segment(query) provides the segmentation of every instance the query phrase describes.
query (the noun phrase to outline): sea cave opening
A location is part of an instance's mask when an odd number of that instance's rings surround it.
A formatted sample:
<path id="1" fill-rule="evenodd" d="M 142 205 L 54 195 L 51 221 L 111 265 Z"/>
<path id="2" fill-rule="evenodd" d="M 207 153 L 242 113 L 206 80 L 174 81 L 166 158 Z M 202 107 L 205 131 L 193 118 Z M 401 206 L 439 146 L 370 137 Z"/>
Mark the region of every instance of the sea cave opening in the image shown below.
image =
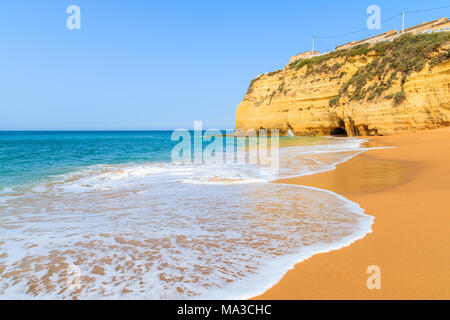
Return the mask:
<path id="1" fill-rule="evenodd" d="M 348 136 L 348 134 L 345 128 L 345 122 L 342 120 L 340 120 L 337 126 L 331 128 L 330 133 L 330 135 L 335 136 L 339 136 L 344 137 Z"/>

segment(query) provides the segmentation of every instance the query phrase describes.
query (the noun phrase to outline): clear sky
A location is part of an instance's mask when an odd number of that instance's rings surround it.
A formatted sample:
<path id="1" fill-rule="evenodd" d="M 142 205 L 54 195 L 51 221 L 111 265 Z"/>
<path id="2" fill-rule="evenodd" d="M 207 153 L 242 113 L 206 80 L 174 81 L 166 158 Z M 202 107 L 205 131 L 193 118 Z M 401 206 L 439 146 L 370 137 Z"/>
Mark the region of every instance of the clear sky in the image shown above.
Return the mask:
<path id="1" fill-rule="evenodd" d="M 192 128 L 194 120 L 202 120 L 207 128 L 234 128 L 235 111 L 246 91 L 251 79 L 262 73 L 282 68 L 291 56 L 311 49 L 312 35 L 325 36 L 347 33 L 364 28 L 368 17 L 366 10 L 372 3 L 381 7 L 381 20 L 386 19 L 404 10 L 416 10 L 449 6 L 449 0 L 393 0 L 306 1 L 222 0 L 197 1 L 113 0 L 2 0 L 0 6 L 0 130 L 172 129 L 177 128 Z M 317 39 L 316 50 L 329 51 L 333 46 L 395 28 L 401 29 L 401 16 L 382 23 L 382 30 L 369 30 L 342 37 Z M 439 10 L 411 13 L 406 16 L 406 26 L 450 15 L 450 8 Z M 73 3 L 81 8 L 81 30 L 67 30 L 66 25 L 66 8 Z"/>

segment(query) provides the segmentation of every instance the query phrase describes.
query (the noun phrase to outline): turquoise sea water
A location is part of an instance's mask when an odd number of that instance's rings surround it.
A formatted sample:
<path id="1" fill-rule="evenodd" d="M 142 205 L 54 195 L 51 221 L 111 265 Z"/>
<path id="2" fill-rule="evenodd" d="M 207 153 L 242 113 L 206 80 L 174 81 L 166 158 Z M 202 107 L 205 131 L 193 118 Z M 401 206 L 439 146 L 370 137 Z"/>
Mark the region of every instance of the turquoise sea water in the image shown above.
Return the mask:
<path id="1" fill-rule="evenodd" d="M 166 163 L 171 161 L 171 151 L 178 142 L 171 140 L 172 131 L 55 131 L 35 132 L 31 131 L 25 132 L 0 132 L 0 187 L 11 187 L 39 181 L 52 176 L 68 173 L 90 166 L 99 164 L 144 163 Z M 329 141 L 320 138 L 300 137 L 281 137 L 280 146 L 322 144 Z M 203 148 L 209 143 L 204 142 Z"/>
<path id="2" fill-rule="evenodd" d="M 176 143 L 171 141 L 171 131 L 121 131 L 103 132 L 0 132 L 0 187 L 8 187 L 40 180 L 52 175 L 64 174 L 88 166 L 98 164 L 114 164 L 132 162 L 138 163 L 149 162 L 170 162 L 170 151 Z"/>
<path id="3" fill-rule="evenodd" d="M 332 138 L 280 137 L 279 168 L 268 168 L 257 164 L 234 162 L 194 164 L 178 164 L 171 161 L 171 151 L 178 142 L 171 141 L 171 131 L 122 132 L 0 132 L 0 299 L 19 298 L 54 298 L 61 299 L 84 298 L 107 299 L 247 298 L 262 292 L 278 281 L 292 265 L 315 254 L 346 246 L 371 230 L 372 218 L 364 214 L 359 206 L 334 193 L 303 187 L 269 183 L 278 178 L 310 174 L 327 170 L 363 151 L 360 140 L 353 138 Z"/>

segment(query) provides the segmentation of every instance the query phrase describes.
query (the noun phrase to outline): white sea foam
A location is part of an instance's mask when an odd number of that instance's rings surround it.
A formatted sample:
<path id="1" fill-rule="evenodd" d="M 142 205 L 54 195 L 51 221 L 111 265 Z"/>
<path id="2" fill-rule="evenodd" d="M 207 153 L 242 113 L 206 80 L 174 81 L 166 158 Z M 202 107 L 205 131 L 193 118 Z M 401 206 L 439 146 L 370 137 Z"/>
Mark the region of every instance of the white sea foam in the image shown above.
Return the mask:
<path id="1" fill-rule="evenodd" d="M 330 139 L 330 143 L 313 146 L 281 148 L 279 171 L 268 170 L 255 165 L 237 164 L 177 165 L 170 163 L 129 164 L 94 166 L 69 174 L 53 177 L 48 181 L 37 183 L 30 191 L 5 198 L 0 205 L 0 256 L 0 292 L 0 298 L 91 298 L 98 299 L 121 298 L 156 299 L 173 298 L 247 298 L 262 292 L 278 281 L 286 271 L 295 264 L 319 252 L 325 252 L 348 245 L 371 231 L 372 217 L 365 215 L 359 206 L 340 196 L 328 191 L 289 185 L 274 185 L 267 182 L 280 178 L 314 173 L 333 169 L 336 165 L 363 151 L 360 147 L 362 140 L 350 139 Z M 81 268 L 81 290 L 67 288 L 67 267 L 73 264 Z"/>

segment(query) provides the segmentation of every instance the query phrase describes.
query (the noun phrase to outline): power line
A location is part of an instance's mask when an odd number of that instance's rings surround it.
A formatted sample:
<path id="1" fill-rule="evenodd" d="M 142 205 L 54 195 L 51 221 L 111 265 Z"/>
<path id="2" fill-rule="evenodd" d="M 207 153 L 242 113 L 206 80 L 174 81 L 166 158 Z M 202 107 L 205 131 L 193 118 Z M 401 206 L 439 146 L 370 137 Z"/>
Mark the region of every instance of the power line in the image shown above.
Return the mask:
<path id="1" fill-rule="evenodd" d="M 316 42 L 322 44 L 327 45 L 336 46 L 336 43 L 325 42 L 317 39 L 316 37 Z"/>
<path id="2" fill-rule="evenodd" d="M 407 11 L 408 14 L 412 13 L 416 13 L 423 12 L 432 11 L 444 9 L 450 8 L 450 6 L 444 6 L 446 7 L 442 7 L 434 8 L 426 9 L 411 11 Z"/>
<path id="3" fill-rule="evenodd" d="M 346 36 L 351 35 L 365 31 L 369 30 L 368 29 L 367 27 L 355 31 L 343 34 L 336 35 L 330 36 L 324 36 L 316 37 L 316 39 L 325 39 L 342 37 Z M 386 19 L 381 21 L 382 24 L 391 20 L 401 15 L 401 13 L 398 13 Z"/>
<path id="4" fill-rule="evenodd" d="M 405 11 L 401 13 L 398 13 L 388 18 L 381 21 L 382 24 L 392 20 L 393 19 L 399 16 L 402 16 L 404 13 L 411 14 L 423 12 L 433 11 L 445 9 L 450 8 L 450 6 L 445 6 L 441 7 L 432 8 L 417 10 L 409 11 Z M 363 32 L 368 30 L 367 27 L 358 30 L 346 33 L 334 35 L 326 36 L 316 36 L 315 39 L 326 39 L 343 37 Z"/>
<path id="5" fill-rule="evenodd" d="M 331 46 L 334 48 L 338 46 L 340 40 L 336 39 L 336 41 L 335 41 L 332 39 L 330 40 L 334 42 L 331 42 L 327 40 L 329 39 L 328 38 L 320 37 L 320 38 L 315 36 L 314 38 L 316 43 L 320 45 Z M 359 31 L 369 31 L 368 35 L 367 36 L 369 37 L 377 35 L 379 32 L 379 30 L 370 30 L 366 28 L 362 30 Z M 395 15 L 397 16 L 393 16 L 382 21 L 385 23 L 393 19 L 399 15 Z M 327 41 L 324 41 L 321 39 L 326 39 Z M 353 35 L 356 32 L 352 32 Z"/>

